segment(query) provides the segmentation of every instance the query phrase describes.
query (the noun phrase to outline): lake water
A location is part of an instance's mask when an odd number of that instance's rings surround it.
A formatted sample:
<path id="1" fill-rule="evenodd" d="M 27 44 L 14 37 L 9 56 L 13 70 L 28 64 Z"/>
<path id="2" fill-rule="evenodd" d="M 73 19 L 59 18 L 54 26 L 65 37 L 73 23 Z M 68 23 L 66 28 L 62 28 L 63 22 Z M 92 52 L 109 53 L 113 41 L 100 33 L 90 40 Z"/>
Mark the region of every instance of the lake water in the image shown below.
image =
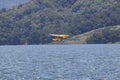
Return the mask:
<path id="1" fill-rule="evenodd" d="M 0 80 L 120 80 L 120 45 L 114 45 L 110 44 L 108 45 L 41 45 L 35 46 L 37 45 L 29 46 L 1 46 L 0 49 Z"/>

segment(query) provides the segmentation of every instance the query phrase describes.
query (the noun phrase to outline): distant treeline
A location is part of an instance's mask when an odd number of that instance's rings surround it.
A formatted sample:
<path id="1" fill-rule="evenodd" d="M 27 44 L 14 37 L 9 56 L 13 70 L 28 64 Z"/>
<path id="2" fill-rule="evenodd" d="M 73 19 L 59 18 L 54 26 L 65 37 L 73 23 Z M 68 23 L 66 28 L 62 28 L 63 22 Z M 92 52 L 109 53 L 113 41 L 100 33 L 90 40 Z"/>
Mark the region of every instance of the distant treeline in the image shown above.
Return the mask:
<path id="1" fill-rule="evenodd" d="M 120 26 L 117 28 L 113 26 L 114 27 L 110 27 L 104 28 L 104 29 L 100 31 L 100 29 L 98 32 L 94 32 L 92 35 L 92 36 L 89 37 L 86 41 L 86 43 L 90 43 L 91 44 L 92 43 L 101 44 L 105 43 L 103 44 L 108 43 L 114 43 L 119 42 L 120 44 Z"/>
<path id="2" fill-rule="evenodd" d="M 31 1 L 25 4 L 22 4 L 13 8 L 13 9 L 8 10 L 2 9 L 0 12 L 0 45 L 9 44 L 42 44 L 49 43 L 52 41 L 50 36 L 47 34 L 51 33 L 68 34 L 72 36 L 75 35 L 84 33 L 94 29 L 115 25 L 119 25 L 120 23 L 120 4 L 119 0 L 31 0 Z"/>

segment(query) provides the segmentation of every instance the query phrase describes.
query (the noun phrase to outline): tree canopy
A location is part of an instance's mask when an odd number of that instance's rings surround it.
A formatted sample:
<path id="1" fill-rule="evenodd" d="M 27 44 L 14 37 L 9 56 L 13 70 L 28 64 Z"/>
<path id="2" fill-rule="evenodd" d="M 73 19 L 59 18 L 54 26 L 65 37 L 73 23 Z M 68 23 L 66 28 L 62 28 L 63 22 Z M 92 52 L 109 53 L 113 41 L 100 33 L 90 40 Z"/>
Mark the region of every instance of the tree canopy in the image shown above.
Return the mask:
<path id="1" fill-rule="evenodd" d="M 67 34 L 71 35 L 71 36 L 84 33 L 94 29 L 115 25 L 119 25 L 120 23 L 120 5 L 119 0 L 31 0 L 30 2 L 14 7 L 13 9 L 5 10 L 4 9 L 0 10 L 0 44 L 42 44 L 51 42 L 51 38 L 47 35 L 51 33 Z"/>

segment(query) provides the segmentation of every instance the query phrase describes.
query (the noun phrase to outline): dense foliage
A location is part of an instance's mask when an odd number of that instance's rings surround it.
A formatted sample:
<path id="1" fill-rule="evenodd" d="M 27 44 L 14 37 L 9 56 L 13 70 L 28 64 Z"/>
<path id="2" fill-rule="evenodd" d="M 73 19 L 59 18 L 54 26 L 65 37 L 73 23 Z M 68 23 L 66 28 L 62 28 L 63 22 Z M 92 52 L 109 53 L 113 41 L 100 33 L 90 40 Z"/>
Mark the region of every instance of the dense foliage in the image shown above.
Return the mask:
<path id="1" fill-rule="evenodd" d="M 0 12 L 0 44 L 36 44 L 47 43 L 51 42 L 51 39 L 48 34 L 53 33 L 68 34 L 72 36 L 73 35 L 79 34 L 95 29 L 102 27 L 114 25 L 119 25 L 120 23 L 120 5 L 119 0 L 31 0 L 31 1 L 23 5 L 20 5 L 12 9 L 5 11 L 7 10 L 2 9 Z"/>
<path id="2" fill-rule="evenodd" d="M 106 43 L 112 43 L 119 42 L 120 40 L 120 26 L 119 28 L 115 29 L 117 28 L 113 29 L 115 28 L 111 29 L 113 28 L 106 28 L 101 31 L 99 31 L 95 33 L 89 38 L 87 39 L 87 43 L 103 43 L 101 44 Z"/>

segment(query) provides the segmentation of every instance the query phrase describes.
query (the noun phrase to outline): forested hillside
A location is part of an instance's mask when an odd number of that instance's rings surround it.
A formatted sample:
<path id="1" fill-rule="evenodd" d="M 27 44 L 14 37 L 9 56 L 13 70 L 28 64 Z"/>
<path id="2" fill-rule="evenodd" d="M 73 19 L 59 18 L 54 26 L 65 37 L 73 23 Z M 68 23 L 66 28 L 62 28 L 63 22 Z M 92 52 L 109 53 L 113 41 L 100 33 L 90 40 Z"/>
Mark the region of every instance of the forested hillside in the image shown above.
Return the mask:
<path id="1" fill-rule="evenodd" d="M 48 34 L 53 33 L 68 34 L 71 36 L 84 33 L 89 31 L 103 27 L 111 26 L 120 24 L 120 4 L 119 0 L 31 0 L 31 1 L 23 5 L 20 5 L 12 9 L 7 11 L 3 10 L 0 11 L 0 43 L 1 45 L 6 44 L 42 44 L 51 42 L 51 39 Z"/>
<path id="2" fill-rule="evenodd" d="M 65 43 L 69 44 L 67 43 L 72 44 L 107 44 L 116 43 L 120 43 L 120 25 L 116 25 L 118 26 L 113 26 L 105 27 L 93 30 L 82 34 L 76 35 L 66 40 L 64 43 Z"/>

